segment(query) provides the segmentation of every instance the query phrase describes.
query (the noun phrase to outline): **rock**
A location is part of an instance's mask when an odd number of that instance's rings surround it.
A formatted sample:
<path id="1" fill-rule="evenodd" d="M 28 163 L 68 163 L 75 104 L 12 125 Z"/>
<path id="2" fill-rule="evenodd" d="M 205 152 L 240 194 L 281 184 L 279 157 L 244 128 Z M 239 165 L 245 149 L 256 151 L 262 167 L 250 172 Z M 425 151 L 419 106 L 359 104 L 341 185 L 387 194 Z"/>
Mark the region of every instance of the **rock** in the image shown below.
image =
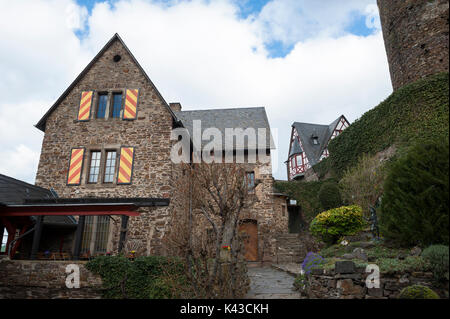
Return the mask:
<path id="1" fill-rule="evenodd" d="M 335 264 L 335 273 L 338 274 L 350 274 L 355 272 L 355 264 L 351 261 L 337 261 Z"/>
<path id="2" fill-rule="evenodd" d="M 406 274 L 404 275 L 399 279 L 399 283 L 403 284 L 408 283 L 409 283 L 408 275 Z"/>
<path id="3" fill-rule="evenodd" d="M 344 279 L 342 280 L 338 280 L 337 283 L 336 287 L 341 290 L 342 295 L 355 295 L 355 297 L 357 297 L 362 293 L 363 289 L 364 288 L 358 285 L 354 285 L 352 279 Z"/>
<path id="4" fill-rule="evenodd" d="M 412 248 L 410 252 L 410 255 L 413 256 L 420 256 L 422 252 L 422 249 L 420 247 L 416 246 Z"/>
<path id="5" fill-rule="evenodd" d="M 356 258 L 356 256 L 354 254 L 350 253 L 345 253 L 347 254 L 343 254 L 342 258 L 344 259 L 351 260 Z"/>
<path id="6" fill-rule="evenodd" d="M 381 288 L 369 288 L 371 289 L 367 289 L 367 293 L 369 296 L 376 297 L 383 297 L 383 289 Z"/>
<path id="7" fill-rule="evenodd" d="M 368 259 L 366 252 L 361 248 L 355 248 L 353 251 L 353 256 L 354 254 L 356 258 L 365 261 L 369 260 Z"/>
<path id="8" fill-rule="evenodd" d="M 363 242 L 359 243 L 359 246 L 362 248 L 367 248 L 365 249 L 375 247 L 375 243 L 371 242 Z"/>

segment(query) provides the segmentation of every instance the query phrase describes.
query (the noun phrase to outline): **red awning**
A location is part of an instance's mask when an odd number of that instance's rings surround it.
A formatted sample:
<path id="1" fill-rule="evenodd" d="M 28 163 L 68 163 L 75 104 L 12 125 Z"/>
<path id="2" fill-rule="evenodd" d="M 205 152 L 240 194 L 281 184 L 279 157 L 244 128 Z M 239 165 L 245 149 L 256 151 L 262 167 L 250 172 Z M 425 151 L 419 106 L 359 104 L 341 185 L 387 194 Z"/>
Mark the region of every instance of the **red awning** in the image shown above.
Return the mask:
<path id="1" fill-rule="evenodd" d="M 136 211 L 138 207 L 132 204 L 57 204 L 53 204 L 51 205 L 13 205 L 0 208 L 0 216 L 66 216 L 101 215 L 116 215 L 139 216 L 139 212 Z"/>

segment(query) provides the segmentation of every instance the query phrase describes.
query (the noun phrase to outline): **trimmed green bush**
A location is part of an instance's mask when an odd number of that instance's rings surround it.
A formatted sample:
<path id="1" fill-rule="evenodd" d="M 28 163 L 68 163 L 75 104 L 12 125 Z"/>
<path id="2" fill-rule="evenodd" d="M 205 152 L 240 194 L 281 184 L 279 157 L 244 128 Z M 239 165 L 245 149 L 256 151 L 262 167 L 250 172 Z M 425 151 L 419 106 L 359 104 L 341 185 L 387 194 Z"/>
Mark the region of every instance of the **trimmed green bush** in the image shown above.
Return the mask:
<path id="1" fill-rule="evenodd" d="M 310 230 L 313 235 L 321 238 L 326 244 L 330 245 L 336 243 L 342 236 L 355 234 L 362 230 L 367 225 L 363 218 L 361 206 L 353 205 L 351 206 L 345 206 L 329 210 L 321 213 L 314 218 L 310 225 Z"/>
<path id="2" fill-rule="evenodd" d="M 172 298 L 179 297 L 188 290 L 188 284 L 184 272 L 184 266 L 182 262 L 175 258 L 170 258 L 159 256 L 153 256 L 139 257 L 132 261 L 122 256 L 100 256 L 91 260 L 86 264 L 86 268 L 92 272 L 101 276 L 103 285 L 105 298 L 155 299 Z"/>
<path id="3" fill-rule="evenodd" d="M 384 101 L 364 114 L 337 137 L 330 141 L 328 148 L 330 153 L 328 163 L 321 165 L 321 175 L 326 175 L 323 169 L 327 167 L 338 176 L 342 176 L 346 169 L 355 165 L 362 154 L 372 155 L 385 149 L 394 144 L 407 146 L 419 141 L 425 141 L 436 138 L 449 139 L 449 73 L 440 73 L 404 86 L 395 91 Z"/>
<path id="4" fill-rule="evenodd" d="M 434 291 L 429 288 L 425 286 L 419 285 L 413 285 L 405 288 L 400 292 L 399 299 L 440 299 L 440 298 Z"/>
<path id="5" fill-rule="evenodd" d="M 411 148 L 406 155 L 399 158 L 390 168 L 384 186 L 384 194 L 382 198 L 380 224 L 380 231 L 384 237 L 403 245 L 413 245 L 426 246 L 432 244 L 443 244 L 448 245 L 449 241 L 449 148 L 448 141 L 441 141 L 419 144 Z"/>
<path id="6" fill-rule="evenodd" d="M 323 210 L 327 210 L 338 207 L 342 206 L 343 203 L 338 185 L 335 183 L 329 182 L 325 182 L 321 187 L 318 194 L 319 199 Z"/>
<path id="7" fill-rule="evenodd" d="M 432 245 L 425 249 L 422 253 L 422 257 L 428 262 L 436 280 L 441 281 L 445 279 L 449 281 L 449 246 L 441 245 Z"/>

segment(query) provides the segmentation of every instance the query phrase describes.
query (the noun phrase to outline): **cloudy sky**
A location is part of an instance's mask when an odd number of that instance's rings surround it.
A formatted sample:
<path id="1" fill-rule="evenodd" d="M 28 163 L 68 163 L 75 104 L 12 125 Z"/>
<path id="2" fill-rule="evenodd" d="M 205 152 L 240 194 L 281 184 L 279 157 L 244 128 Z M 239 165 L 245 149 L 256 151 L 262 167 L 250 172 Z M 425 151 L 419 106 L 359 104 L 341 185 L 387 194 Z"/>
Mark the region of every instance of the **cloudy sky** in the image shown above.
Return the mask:
<path id="1" fill-rule="evenodd" d="M 352 122 L 388 96 L 392 91 L 377 9 L 375 0 L 119 0 L 115 1 L 73 0 L 0 0 L 0 135 L 0 173 L 34 183 L 43 135 L 34 125 L 94 56 L 117 31 L 168 102 L 181 102 L 184 110 L 233 107 L 265 106 L 277 144 L 274 154 L 273 175 L 279 179 L 286 179 L 286 171 L 283 163 L 287 156 L 290 130 L 293 121 L 329 124 L 342 113 Z"/>

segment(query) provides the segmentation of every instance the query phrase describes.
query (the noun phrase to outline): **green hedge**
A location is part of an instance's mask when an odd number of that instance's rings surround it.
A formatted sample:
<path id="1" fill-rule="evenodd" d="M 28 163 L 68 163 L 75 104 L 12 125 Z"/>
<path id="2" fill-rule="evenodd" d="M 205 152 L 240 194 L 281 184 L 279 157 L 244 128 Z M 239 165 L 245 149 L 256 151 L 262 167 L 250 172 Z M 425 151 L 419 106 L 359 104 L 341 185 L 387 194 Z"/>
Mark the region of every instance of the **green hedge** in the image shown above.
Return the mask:
<path id="1" fill-rule="evenodd" d="M 448 140 L 444 141 L 431 141 L 413 146 L 409 150 L 406 155 L 399 158 L 390 169 L 384 185 L 384 192 L 381 205 L 381 214 L 379 218 L 380 232 L 385 238 L 406 246 L 438 244 L 448 245 L 449 241 L 449 149 Z"/>
<path id="2" fill-rule="evenodd" d="M 186 297 L 185 293 L 189 290 L 184 271 L 184 264 L 178 259 L 159 256 L 154 256 L 138 257 L 133 261 L 123 256 L 99 256 L 90 261 L 86 264 L 86 268 L 92 272 L 101 276 L 102 280 L 105 298 L 155 299 L 174 298 Z"/>
<path id="3" fill-rule="evenodd" d="M 340 177 L 345 169 L 356 164 L 360 156 L 364 153 L 374 154 L 385 149 L 395 143 L 399 145 L 409 145 L 415 141 L 449 137 L 449 73 L 440 73 L 405 86 L 397 90 L 384 101 L 374 108 L 364 114 L 337 137 L 330 142 L 329 146 L 330 156 L 328 161 L 315 169 L 324 177 L 324 170 L 332 170 Z"/>

